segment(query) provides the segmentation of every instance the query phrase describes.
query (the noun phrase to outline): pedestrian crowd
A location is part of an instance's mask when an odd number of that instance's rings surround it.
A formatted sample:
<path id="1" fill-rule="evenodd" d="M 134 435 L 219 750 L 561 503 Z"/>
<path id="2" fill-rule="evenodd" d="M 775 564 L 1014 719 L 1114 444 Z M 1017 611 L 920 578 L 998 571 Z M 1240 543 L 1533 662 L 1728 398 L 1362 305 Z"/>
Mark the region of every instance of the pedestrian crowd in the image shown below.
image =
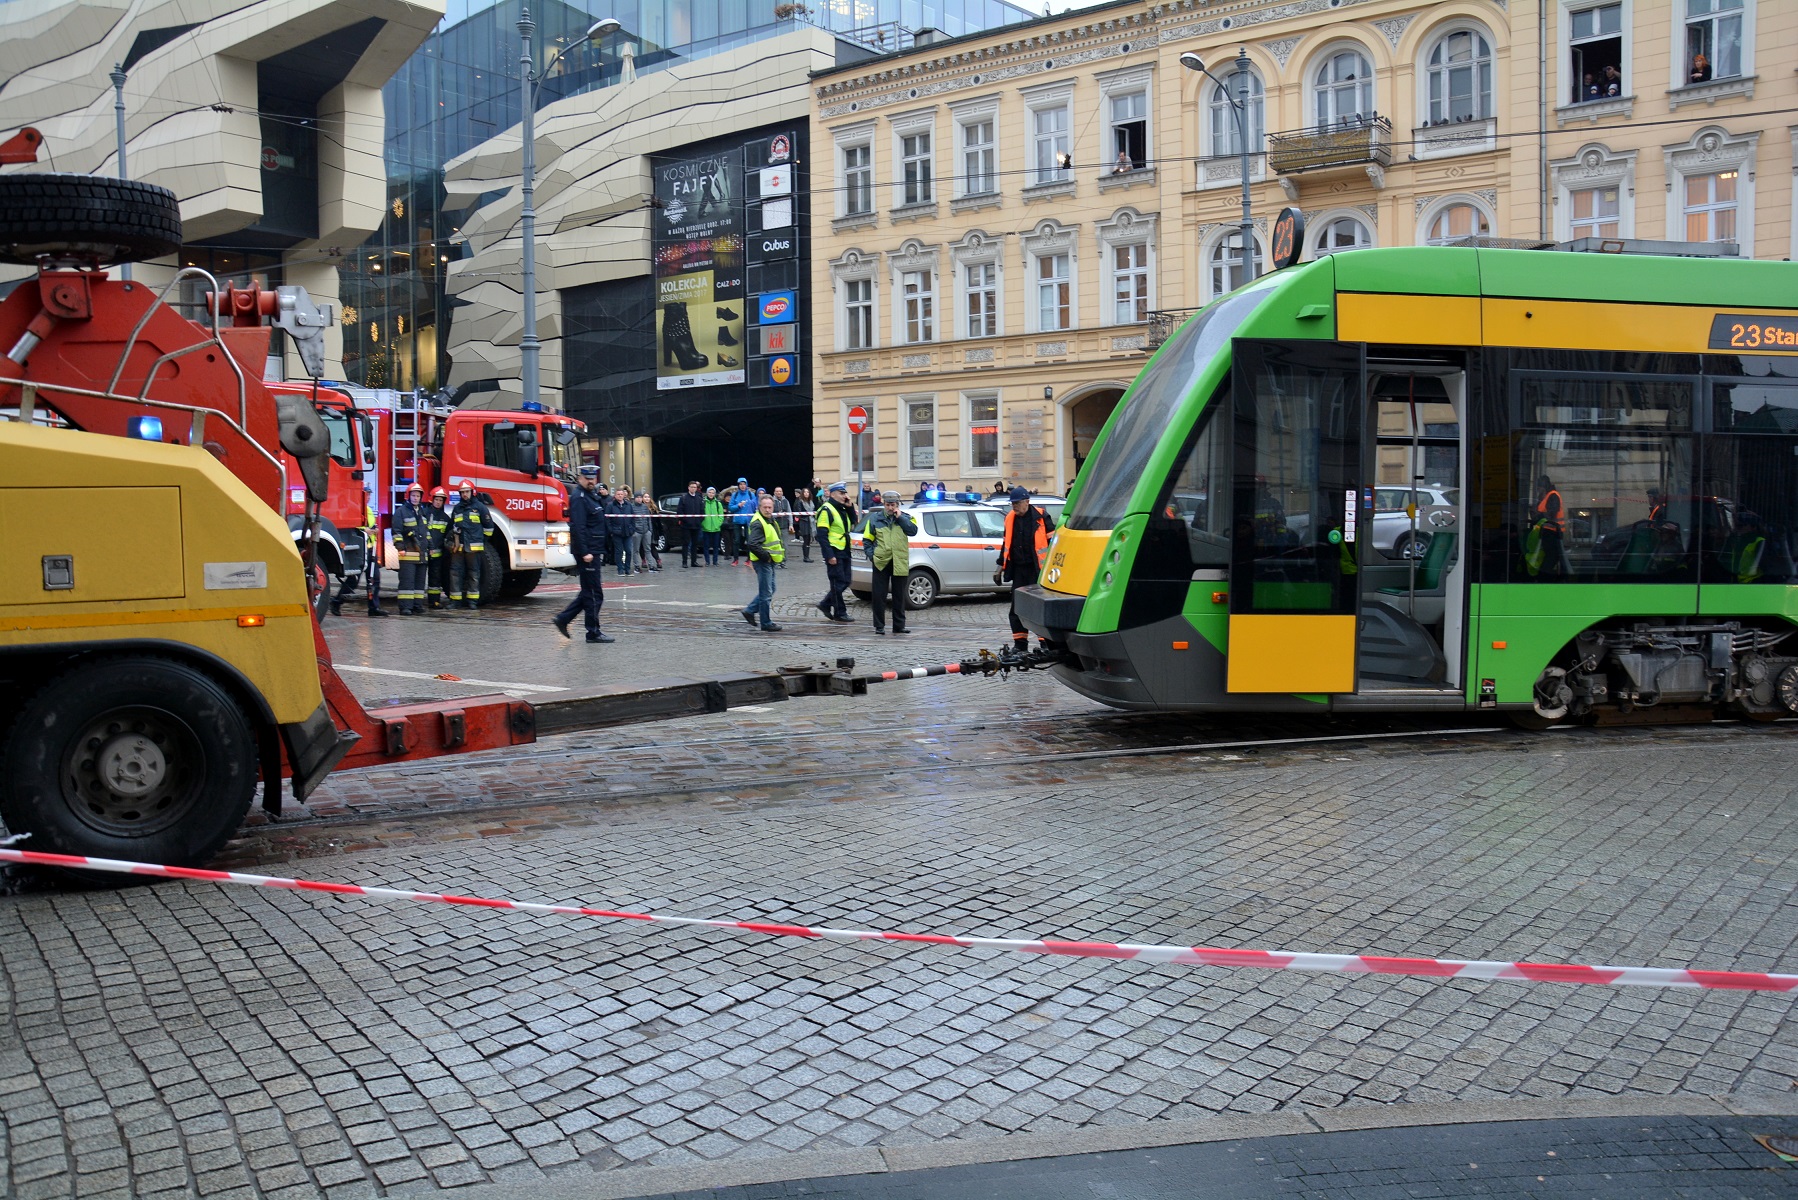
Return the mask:
<path id="1" fill-rule="evenodd" d="M 582 466 L 566 507 L 570 544 L 580 585 L 577 595 L 552 621 L 564 638 L 580 616 L 588 643 L 615 642 L 601 627 L 603 566 L 622 577 L 664 571 L 663 551 L 677 552 L 683 570 L 747 562 L 755 572 L 757 594 L 739 613 L 750 626 L 777 633 L 772 610 L 779 571 L 786 570 L 789 542 L 797 540 L 801 563 L 811 563 L 814 543 L 825 570 L 827 591 L 814 605 L 827 621 L 852 624 L 845 599 L 852 583 L 852 533 L 860 533 L 872 578 L 870 595 L 875 633 L 907 634 L 906 599 L 911 540 L 919 531 L 897 491 L 861 488 L 858 502 L 846 481 L 784 489 L 752 488 L 745 476 L 721 490 L 692 480 L 667 510 L 646 490 L 603 486 L 596 466 Z M 487 544 L 495 533 L 494 516 L 468 480 L 462 480 L 453 501 L 444 487 L 435 488 L 427 502 L 423 488 L 414 484 L 391 516 L 393 544 L 398 560 L 397 611 L 404 616 L 445 608 L 477 609 L 498 586 L 496 559 Z M 916 503 L 1005 497 L 1011 501 L 994 577 L 1014 592 L 1011 623 L 1016 643 L 1028 638 L 1015 612 L 1015 591 L 1037 580 L 1054 522 L 1030 501 L 1029 490 L 1000 483 L 987 494 L 971 486 L 955 491 L 940 481 L 921 485 L 912 499 Z M 371 488 L 365 487 L 363 526 L 373 543 L 365 569 L 368 610 L 373 617 L 390 615 L 380 604 L 380 544 Z M 350 572 L 329 607 L 337 615 L 360 578 Z"/>

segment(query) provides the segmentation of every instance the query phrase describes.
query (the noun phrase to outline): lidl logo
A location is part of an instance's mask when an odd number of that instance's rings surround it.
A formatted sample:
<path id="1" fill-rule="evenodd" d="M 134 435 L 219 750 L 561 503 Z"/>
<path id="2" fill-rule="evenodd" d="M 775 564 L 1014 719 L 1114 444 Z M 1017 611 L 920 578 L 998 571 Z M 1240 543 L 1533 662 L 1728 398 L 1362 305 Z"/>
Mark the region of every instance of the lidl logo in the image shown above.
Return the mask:
<path id="1" fill-rule="evenodd" d="M 793 362 L 789 357 L 779 356 L 771 359 L 769 363 L 769 378 L 771 383 L 778 385 L 788 384 L 793 379 Z"/>
<path id="2" fill-rule="evenodd" d="M 762 293 L 759 302 L 759 320 L 763 324 L 792 322 L 795 318 L 796 297 L 792 291 Z"/>

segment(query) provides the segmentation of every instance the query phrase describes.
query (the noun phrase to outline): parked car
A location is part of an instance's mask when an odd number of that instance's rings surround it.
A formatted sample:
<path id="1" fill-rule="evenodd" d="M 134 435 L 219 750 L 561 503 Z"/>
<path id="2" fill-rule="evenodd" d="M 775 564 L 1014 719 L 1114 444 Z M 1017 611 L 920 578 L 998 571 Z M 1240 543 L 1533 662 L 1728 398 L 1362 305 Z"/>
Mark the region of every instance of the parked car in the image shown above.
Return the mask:
<path id="1" fill-rule="evenodd" d="M 1419 487 L 1415 489 L 1416 516 L 1415 529 L 1407 507 L 1412 501 L 1413 489 L 1400 486 L 1376 486 L 1372 538 L 1373 547 L 1389 557 L 1402 558 L 1422 557 L 1427 550 L 1433 531 L 1452 527 L 1456 524 L 1459 502 L 1459 490 L 1436 487 Z"/>
<path id="2" fill-rule="evenodd" d="M 1057 529 L 1060 527 L 1062 514 L 1067 502 L 1064 496 L 1052 494 L 1039 494 L 1033 493 L 1030 498 L 1031 503 L 1046 513 L 1053 521 Z M 1007 512 L 1010 508 L 1011 502 L 1003 496 L 996 496 L 985 499 L 982 503 Z"/>
<path id="3" fill-rule="evenodd" d="M 1008 590 L 1008 586 L 995 584 L 993 578 L 1004 532 L 1004 512 L 986 503 L 930 502 L 901 505 L 901 510 L 918 525 L 918 534 L 909 539 L 910 574 L 907 585 L 907 609 L 928 608 L 940 594 L 967 594 Z M 852 590 L 865 601 L 872 593 L 873 567 L 862 542 L 866 516 L 851 530 Z"/>

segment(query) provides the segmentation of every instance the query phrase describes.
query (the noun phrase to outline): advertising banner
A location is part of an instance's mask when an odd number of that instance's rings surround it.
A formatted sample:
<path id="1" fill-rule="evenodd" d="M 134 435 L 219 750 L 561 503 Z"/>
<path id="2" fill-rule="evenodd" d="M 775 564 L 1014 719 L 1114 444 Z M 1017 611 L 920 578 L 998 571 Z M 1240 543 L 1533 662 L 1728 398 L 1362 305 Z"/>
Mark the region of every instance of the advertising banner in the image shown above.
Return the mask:
<path id="1" fill-rule="evenodd" d="M 744 240 L 743 171 L 741 150 L 735 149 L 691 157 L 654 159 L 654 193 L 657 204 L 654 223 L 654 277 L 658 358 L 657 390 L 744 383 Z"/>

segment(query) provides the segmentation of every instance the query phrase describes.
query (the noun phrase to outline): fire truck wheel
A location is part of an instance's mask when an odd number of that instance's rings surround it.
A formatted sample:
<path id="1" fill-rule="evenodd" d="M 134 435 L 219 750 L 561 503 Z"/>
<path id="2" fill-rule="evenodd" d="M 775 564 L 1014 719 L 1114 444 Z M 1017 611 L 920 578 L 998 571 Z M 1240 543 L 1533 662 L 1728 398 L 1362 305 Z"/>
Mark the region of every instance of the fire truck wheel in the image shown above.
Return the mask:
<path id="1" fill-rule="evenodd" d="M 513 571 L 504 572 L 499 594 L 502 599 L 513 600 L 520 599 L 532 592 L 538 585 L 544 572 L 540 569 L 535 570 Z"/>
<path id="2" fill-rule="evenodd" d="M 183 230 L 177 198 L 170 190 L 142 182 L 81 175 L 36 173 L 0 175 L 0 262 L 33 265 L 41 254 L 96 258 L 101 265 L 158 258 L 177 253 L 183 242 Z"/>
<path id="3" fill-rule="evenodd" d="M 481 557 L 481 604 L 491 604 L 496 600 L 505 600 L 511 598 L 506 595 L 506 557 L 491 541 L 485 547 L 487 553 Z"/>
<path id="4" fill-rule="evenodd" d="M 43 686 L 25 702 L 0 751 L 0 818 L 11 833 L 29 833 L 24 849 L 188 866 L 204 866 L 237 830 L 253 798 L 258 772 L 257 740 L 252 724 L 230 692 L 207 674 L 166 658 L 109 656 L 81 660 Z"/>

